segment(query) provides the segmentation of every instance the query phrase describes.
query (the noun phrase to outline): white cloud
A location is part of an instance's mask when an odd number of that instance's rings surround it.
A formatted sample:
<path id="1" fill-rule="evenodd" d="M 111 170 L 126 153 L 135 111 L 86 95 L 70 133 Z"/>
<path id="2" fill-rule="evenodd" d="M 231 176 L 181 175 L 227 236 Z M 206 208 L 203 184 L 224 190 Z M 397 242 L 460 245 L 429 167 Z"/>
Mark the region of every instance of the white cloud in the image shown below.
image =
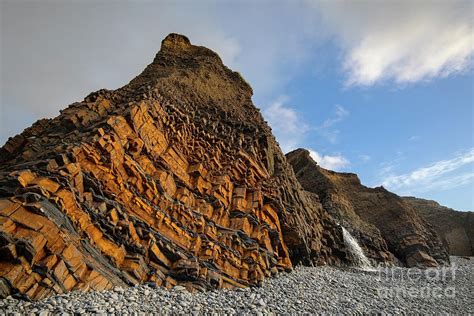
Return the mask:
<path id="1" fill-rule="evenodd" d="M 282 95 L 263 110 L 264 117 L 272 128 L 273 132 L 283 151 L 288 152 L 301 146 L 307 133 L 310 129 L 303 119 L 292 106 L 287 104 L 291 101 L 288 96 Z M 313 150 L 309 150 L 311 156 L 321 167 L 332 170 L 339 171 L 350 164 L 349 160 L 341 155 L 323 155 Z M 336 106 L 336 113 L 334 118 L 326 120 L 325 124 L 328 128 L 341 120 L 350 113 L 341 106 Z"/>
<path id="2" fill-rule="evenodd" d="M 327 155 L 322 155 L 319 153 L 313 150 L 309 150 L 310 154 L 311 157 L 322 167 L 326 169 L 332 170 L 339 171 L 350 164 L 350 162 L 344 157 L 340 155 L 333 155 L 335 156 Z"/>
<path id="3" fill-rule="evenodd" d="M 474 4 L 470 1 L 410 1 L 406 0 L 392 1 L 310 1 L 322 15 L 324 22 L 338 39 L 344 51 L 343 68 L 347 76 L 346 85 L 369 86 L 388 79 L 397 83 L 411 83 L 446 76 L 464 71 L 472 66 L 472 58 L 474 51 L 473 23 L 474 19 Z"/>
<path id="4" fill-rule="evenodd" d="M 423 191 L 427 191 L 438 188 L 447 189 L 455 187 L 469 183 L 473 177 L 472 169 L 470 171 L 453 174 L 462 167 L 474 162 L 474 147 L 470 150 L 459 154 L 454 158 L 447 160 L 438 161 L 426 167 L 423 167 L 406 174 L 398 175 L 391 174 L 386 177 L 382 183 L 382 185 L 392 190 L 401 190 L 409 194 L 415 191 L 419 192 Z M 390 172 L 393 170 L 387 170 Z"/>
<path id="5" fill-rule="evenodd" d="M 296 111 L 291 106 L 287 105 L 289 98 L 283 95 L 279 97 L 267 107 L 263 111 L 263 115 L 272 128 L 278 142 L 279 142 L 280 146 L 284 152 L 288 152 L 296 148 L 302 142 L 304 135 L 308 130 L 308 127 L 298 115 Z"/>

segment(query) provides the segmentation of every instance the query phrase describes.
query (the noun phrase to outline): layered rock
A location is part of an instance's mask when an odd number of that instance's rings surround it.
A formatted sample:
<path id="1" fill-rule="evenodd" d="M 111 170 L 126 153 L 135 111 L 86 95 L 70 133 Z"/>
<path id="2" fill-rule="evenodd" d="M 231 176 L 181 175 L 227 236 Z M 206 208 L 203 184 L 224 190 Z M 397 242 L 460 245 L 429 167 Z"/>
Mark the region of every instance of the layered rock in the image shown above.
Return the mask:
<path id="1" fill-rule="evenodd" d="M 252 89 L 239 74 L 225 67 L 216 53 L 206 48 L 192 45 L 186 37 L 172 33 L 164 41 L 153 62 L 126 86 L 114 91 L 100 90 L 69 106 L 57 118 L 40 120 L 21 134 L 9 139 L 0 150 L 0 296 L 17 293 L 36 299 L 72 290 L 103 289 L 146 282 L 171 287 L 179 283 L 191 289 L 230 288 L 258 284 L 266 277 L 299 263 L 335 264 L 347 261 L 340 231 L 314 195 L 302 189 L 263 118 L 251 101 Z"/>
<path id="2" fill-rule="evenodd" d="M 457 211 L 441 205 L 434 201 L 411 197 L 403 197 L 403 200 L 412 206 L 418 214 L 422 216 L 433 228 L 441 238 L 450 255 L 463 256 L 474 256 L 474 213 Z"/>
<path id="3" fill-rule="evenodd" d="M 419 216 L 411 206 L 404 202 L 402 198 L 386 190 L 382 187 L 374 188 L 369 188 L 362 185 L 357 175 L 350 173 L 339 173 L 319 167 L 307 150 L 299 149 L 287 154 L 287 159 L 294 169 L 296 175 L 303 188 L 318 195 L 325 209 L 329 212 L 343 225 L 354 234 L 364 248 L 369 257 L 377 261 L 390 262 L 394 260 L 393 256 L 403 263 L 409 266 L 434 266 L 450 261 L 446 251 L 437 234 L 425 220 Z"/>

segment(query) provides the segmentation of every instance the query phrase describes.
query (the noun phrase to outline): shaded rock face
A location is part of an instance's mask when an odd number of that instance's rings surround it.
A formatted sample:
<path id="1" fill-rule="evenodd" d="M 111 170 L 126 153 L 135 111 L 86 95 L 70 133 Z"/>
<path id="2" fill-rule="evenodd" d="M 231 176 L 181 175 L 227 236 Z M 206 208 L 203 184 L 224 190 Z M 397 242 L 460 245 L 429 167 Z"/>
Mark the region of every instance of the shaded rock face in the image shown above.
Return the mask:
<path id="1" fill-rule="evenodd" d="M 263 118 L 251 101 L 252 89 L 239 74 L 225 67 L 216 53 L 206 48 L 192 45 L 186 37 L 172 33 L 164 41 L 152 64 L 126 86 L 115 91 L 103 90 L 92 93 L 81 102 L 70 105 L 57 118 L 40 120 L 7 142 L 0 150 L 0 296 L 19 293 L 35 299 L 72 290 L 103 289 L 146 282 L 171 287 L 179 283 L 191 289 L 230 288 L 258 284 L 267 276 L 291 268 L 293 264 L 338 264 L 347 260 L 340 231 L 314 195 L 302 189 Z"/>
<path id="2" fill-rule="evenodd" d="M 474 213 L 457 211 L 447 207 L 442 206 L 434 201 L 411 197 L 403 197 L 403 200 L 412 206 L 418 214 L 428 222 L 438 234 L 441 238 L 450 255 L 463 256 L 474 256 Z"/>
<path id="3" fill-rule="evenodd" d="M 299 149 L 287 154 L 287 159 L 294 169 L 296 175 L 303 188 L 318 195 L 324 208 L 338 221 L 356 236 L 369 257 L 380 262 L 393 262 L 398 260 L 409 266 L 422 266 L 427 267 L 450 262 L 446 251 L 437 234 L 425 220 L 419 216 L 411 206 L 404 202 L 402 198 L 382 188 L 370 188 L 363 186 L 355 174 L 347 173 L 340 173 L 324 169 L 318 166 L 310 156 L 308 150 Z"/>

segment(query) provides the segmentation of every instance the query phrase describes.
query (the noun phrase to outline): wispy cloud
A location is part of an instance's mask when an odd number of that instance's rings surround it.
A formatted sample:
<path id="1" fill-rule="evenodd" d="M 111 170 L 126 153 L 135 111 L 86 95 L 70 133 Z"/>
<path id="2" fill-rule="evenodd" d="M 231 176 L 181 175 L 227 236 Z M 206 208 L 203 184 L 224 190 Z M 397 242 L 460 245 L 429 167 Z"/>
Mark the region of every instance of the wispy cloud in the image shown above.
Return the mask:
<path id="1" fill-rule="evenodd" d="M 474 51 L 474 38 L 472 34 L 474 17 L 474 5 L 472 1 L 410 1 L 406 0 L 392 1 L 309 1 L 321 13 L 326 25 L 331 29 L 344 51 L 343 68 L 347 76 L 346 85 L 368 86 L 387 80 L 399 83 L 411 83 L 439 77 L 444 77 L 464 71 L 472 66 L 472 58 Z"/>
<path id="2" fill-rule="evenodd" d="M 474 180 L 474 172 L 468 172 L 466 173 L 449 177 L 445 179 L 440 179 L 429 184 L 426 187 L 422 188 L 424 192 L 425 191 L 442 190 L 447 190 L 452 189 L 466 185 L 470 183 Z"/>
<path id="3" fill-rule="evenodd" d="M 297 148 L 300 143 L 302 142 L 305 135 L 309 128 L 299 116 L 295 109 L 290 105 L 288 104 L 290 100 L 288 96 L 284 95 L 280 96 L 266 108 L 264 108 L 263 113 L 264 117 L 272 128 L 278 142 L 279 142 L 280 146 L 285 153 Z"/>
<path id="4" fill-rule="evenodd" d="M 346 158 L 341 155 L 323 155 L 313 150 L 309 150 L 310 154 L 311 157 L 322 167 L 326 169 L 337 171 L 340 171 L 349 165 L 351 163 Z"/>
<path id="5" fill-rule="evenodd" d="M 325 128 L 329 128 L 341 121 L 346 117 L 349 115 L 349 111 L 348 111 L 341 106 L 340 105 L 336 105 L 336 108 L 334 117 L 328 119 L 323 123 L 322 127 Z"/>
<path id="6" fill-rule="evenodd" d="M 304 119 L 297 112 L 291 104 L 289 97 L 283 94 L 268 106 L 264 108 L 263 113 L 264 117 L 272 128 L 277 140 L 284 153 L 302 146 L 307 135 L 311 128 L 306 124 Z M 311 156 L 321 167 L 332 170 L 340 171 L 350 164 L 349 160 L 340 154 L 332 155 L 325 155 L 313 150 L 309 150 Z M 324 125 L 328 129 L 350 113 L 340 106 L 336 106 L 335 116 L 325 121 Z"/>
<path id="7" fill-rule="evenodd" d="M 424 192 L 436 189 L 449 189 L 472 182 L 473 177 L 472 167 L 470 171 L 459 172 L 461 168 L 474 162 L 474 147 L 466 152 L 460 153 L 451 159 L 438 161 L 433 163 L 428 166 L 417 169 L 409 173 L 398 175 L 391 173 L 393 169 L 386 170 L 387 176 L 383 181 L 382 185 L 392 190 L 404 192 L 402 194 L 410 194 L 413 192 Z"/>
<path id="8" fill-rule="evenodd" d="M 367 162 L 371 160 L 371 156 L 365 154 L 361 154 L 360 153 L 359 158 L 362 162 Z"/>
<path id="9" fill-rule="evenodd" d="M 336 105 L 334 115 L 330 118 L 326 119 L 321 126 L 317 128 L 318 133 L 331 143 L 333 144 L 337 142 L 340 131 L 334 126 L 336 125 L 347 117 L 349 116 L 350 112 L 340 105 Z"/>
<path id="10" fill-rule="evenodd" d="M 399 166 L 400 166 L 401 162 L 405 160 L 405 156 L 403 152 L 401 151 L 397 151 L 392 159 L 388 161 L 384 161 L 379 164 L 379 169 L 377 172 L 379 176 L 379 178 L 384 179 L 390 177 L 394 174 L 394 170 Z"/>

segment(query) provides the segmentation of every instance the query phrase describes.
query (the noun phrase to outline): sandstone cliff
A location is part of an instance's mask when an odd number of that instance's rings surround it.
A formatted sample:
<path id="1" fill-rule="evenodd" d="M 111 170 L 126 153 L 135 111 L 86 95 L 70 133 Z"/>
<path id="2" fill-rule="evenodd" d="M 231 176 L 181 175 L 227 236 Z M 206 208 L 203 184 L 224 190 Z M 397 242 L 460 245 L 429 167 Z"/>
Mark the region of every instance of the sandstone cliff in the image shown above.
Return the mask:
<path id="1" fill-rule="evenodd" d="M 457 211 L 447 207 L 441 206 L 438 202 L 412 197 L 403 197 L 403 200 L 411 205 L 419 215 L 420 215 L 431 225 L 441 238 L 450 255 L 465 256 L 474 256 L 474 213 Z"/>
<path id="2" fill-rule="evenodd" d="M 434 230 L 400 197 L 382 188 L 369 188 L 362 185 L 356 174 L 340 173 L 320 168 L 305 149 L 299 149 L 287 154 L 287 159 L 294 169 L 296 175 L 303 188 L 318 195 L 325 209 L 329 211 L 340 223 L 348 228 L 356 237 L 365 249 L 368 256 L 378 261 L 391 262 L 394 256 L 403 263 L 409 266 L 435 266 L 449 261 L 446 251 Z"/>
<path id="3" fill-rule="evenodd" d="M 127 85 L 114 91 L 102 90 L 90 94 L 83 101 L 72 104 L 56 118 L 40 120 L 7 142 L 0 150 L 0 297 L 16 292 L 35 299 L 72 290 L 103 289 L 146 282 L 171 287 L 179 283 L 191 289 L 230 288 L 259 284 L 263 278 L 282 270 L 291 269 L 293 264 L 336 264 L 347 261 L 340 230 L 314 194 L 303 191 L 263 118 L 251 101 L 252 89 L 239 74 L 225 67 L 216 53 L 206 48 L 192 45 L 186 37 L 171 33 L 164 41 L 153 62 Z"/>

